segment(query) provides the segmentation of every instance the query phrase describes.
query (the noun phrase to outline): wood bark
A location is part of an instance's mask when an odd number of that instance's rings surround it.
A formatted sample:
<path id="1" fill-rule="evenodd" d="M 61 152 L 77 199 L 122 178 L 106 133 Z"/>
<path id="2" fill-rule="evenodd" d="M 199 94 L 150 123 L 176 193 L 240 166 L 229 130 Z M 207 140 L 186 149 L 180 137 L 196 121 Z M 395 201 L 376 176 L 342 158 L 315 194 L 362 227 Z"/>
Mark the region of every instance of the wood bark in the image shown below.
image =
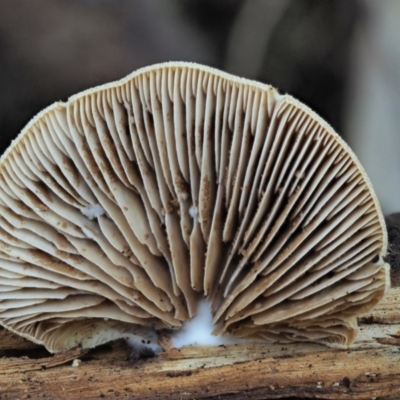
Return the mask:
<path id="1" fill-rule="evenodd" d="M 180 349 L 172 349 L 154 358 L 140 360 L 134 363 L 129 361 L 130 350 L 122 340 L 90 351 L 73 350 L 59 355 L 51 355 L 42 347 L 31 343 L 4 330 L 0 331 L 0 399 L 13 398 L 87 399 L 98 398 L 160 399 L 262 399 L 285 398 L 358 399 L 383 398 L 400 400 L 400 288 L 392 288 L 382 302 L 370 313 L 360 318 L 360 332 L 356 341 L 349 349 L 341 350 L 328 348 L 322 345 L 298 343 L 288 345 L 260 343 L 234 345 L 215 347 L 188 347 Z"/>

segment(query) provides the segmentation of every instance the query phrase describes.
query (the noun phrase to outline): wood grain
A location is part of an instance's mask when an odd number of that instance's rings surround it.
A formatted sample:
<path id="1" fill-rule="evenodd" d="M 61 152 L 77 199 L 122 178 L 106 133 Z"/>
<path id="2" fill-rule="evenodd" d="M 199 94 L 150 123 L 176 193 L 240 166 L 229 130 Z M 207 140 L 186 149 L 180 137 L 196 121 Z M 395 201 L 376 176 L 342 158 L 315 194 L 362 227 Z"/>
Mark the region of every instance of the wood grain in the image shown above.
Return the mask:
<path id="1" fill-rule="evenodd" d="M 49 398 L 53 399 L 112 398 L 147 399 L 262 399 L 285 398 L 358 399 L 385 398 L 390 399 L 400 399 L 400 288 L 394 288 L 373 312 L 361 318 L 360 331 L 356 343 L 348 350 L 330 349 L 322 345 L 298 343 L 289 345 L 256 343 L 215 347 L 189 347 L 181 349 L 172 349 L 155 358 L 142 360 L 132 364 L 129 360 L 130 350 L 121 340 L 86 353 L 78 350 L 52 356 L 40 346 L 35 345 L 4 330 L 0 332 L 0 399 Z M 73 359 L 81 359 L 79 366 L 72 367 Z"/>

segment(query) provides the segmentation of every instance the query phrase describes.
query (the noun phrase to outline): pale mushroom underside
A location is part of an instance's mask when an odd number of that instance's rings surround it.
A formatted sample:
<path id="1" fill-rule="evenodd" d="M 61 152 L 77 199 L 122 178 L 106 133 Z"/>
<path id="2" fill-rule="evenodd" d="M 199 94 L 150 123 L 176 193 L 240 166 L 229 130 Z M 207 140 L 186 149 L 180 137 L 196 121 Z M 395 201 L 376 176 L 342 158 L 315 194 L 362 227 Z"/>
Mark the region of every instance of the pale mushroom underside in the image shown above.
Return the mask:
<path id="1" fill-rule="evenodd" d="M 183 63 L 168 63 L 141 70 L 118 82 L 84 92 L 71 98 L 67 103 L 57 103 L 45 110 L 31 121 L 0 161 L 0 324 L 56 352 L 76 346 L 90 347 L 131 333 L 154 340 L 154 329 L 177 329 L 194 314 L 200 297 L 207 296 L 212 304 L 216 333 L 274 341 L 313 341 L 346 346 L 355 339 L 358 315 L 372 308 L 382 297 L 388 284 L 388 271 L 383 259 L 387 245 L 385 227 L 379 205 L 363 169 L 348 147 L 329 126 L 309 109 L 289 96 L 282 96 L 272 87 L 245 80 L 199 65 Z"/>

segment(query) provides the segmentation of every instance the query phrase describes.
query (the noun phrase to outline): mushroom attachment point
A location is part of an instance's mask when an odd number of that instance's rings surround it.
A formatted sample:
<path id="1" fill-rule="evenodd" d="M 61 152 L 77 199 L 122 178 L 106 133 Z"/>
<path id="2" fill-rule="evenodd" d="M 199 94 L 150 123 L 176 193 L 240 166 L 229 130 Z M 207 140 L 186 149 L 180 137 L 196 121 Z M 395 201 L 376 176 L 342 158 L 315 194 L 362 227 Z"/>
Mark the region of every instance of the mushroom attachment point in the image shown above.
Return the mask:
<path id="1" fill-rule="evenodd" d="M 385 223 L 371 184 L 355 155 L 331 127 L 306 106 L 287 95 L 280 95 L 273 87 L 239 78 L 204 66 L 181 62 L 156 65 L 136 72 L 118 82 L 91 89 L 48 107 L 31 121 L 0 159 L 0 325 L 57 353 L 79 345 L 85 349 L 122 337 L 157 350 L 157 330 L 177 330 L 196 314 L 198 303 L 206 296 L 213 318 L 214 334 L 281 342 L 310 341 L 336 346 L 350 346 L 357 333 L 357 316 L 368 311 L 382 298 L 389 283 L 389 269 L 383 260 L 387 246 Z"/>

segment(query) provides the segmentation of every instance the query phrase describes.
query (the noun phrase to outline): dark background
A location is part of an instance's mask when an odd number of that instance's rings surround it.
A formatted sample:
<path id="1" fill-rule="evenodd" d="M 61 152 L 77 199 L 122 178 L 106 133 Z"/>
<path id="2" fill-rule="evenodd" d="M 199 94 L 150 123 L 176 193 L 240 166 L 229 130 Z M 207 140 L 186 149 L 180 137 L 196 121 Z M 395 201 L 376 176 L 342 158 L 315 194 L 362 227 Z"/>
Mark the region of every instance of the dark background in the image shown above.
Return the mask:
<path id="1" fill-rule="evenodd" d="M 383 34 L 381 27 L 392 26 L 386 21 L 395 15 L 392 25 L 400 24 L 400 8 L 395 5 L 396 0 L 371 1 L 366 0 L 23 0 L 0 0 L 0 153 L 38 111 L 57 100 L 65 100 L 71 95 L 84 89 L 123 77 L 137 68 L 164 61 L 193 61 L 213 66 L 243 76 L 274 85 L 282 92 L 290 93 L 311 107 L 332 125 L 353 147 L 371 176 L 385 209 L 390 212 L 400 204 L 400 157 L 399 130 L 395 135 L 395 144 L 399 144 L 394 163 L 385 166 L 385 152 L 373 145 L 372 155 L 357 143 L 374 143 L 373 139 L 364 138 L 366 116 L 372 115 L 367 107 L 378 108 L 370 103 L 364 104 L 367 96 L 376 97 L 376 89 L 371 88 L 366 95 L 362 91 L 372 79 L 364 69 L 371 64 L 370 55 L 380 62 L 400 50 L 399 46 L 385 50 L 387 43 L 386 35 L 392 42 L 399 30 Z M 396 178 L 389 179 L 394 194 L 378 186 L 388 179 L 373 168 L 383 163 L 382 170 L 398 168 Z M 387 64 L 393 68 L 392 83 L 400 76 L 390 59 Z M 384 134 L 382 130 L 373 129 L 372 138 Z M 376 43 L 371 47 L 369 37 L 373 37 Z M 400 106 L 397 112 L 393 107 L 392 114 L 399 116 Z M 367 42 L 368 46 L 363 46 L 360 38 Z M 386 146 L 393 147 L 391 140 Z"/>

